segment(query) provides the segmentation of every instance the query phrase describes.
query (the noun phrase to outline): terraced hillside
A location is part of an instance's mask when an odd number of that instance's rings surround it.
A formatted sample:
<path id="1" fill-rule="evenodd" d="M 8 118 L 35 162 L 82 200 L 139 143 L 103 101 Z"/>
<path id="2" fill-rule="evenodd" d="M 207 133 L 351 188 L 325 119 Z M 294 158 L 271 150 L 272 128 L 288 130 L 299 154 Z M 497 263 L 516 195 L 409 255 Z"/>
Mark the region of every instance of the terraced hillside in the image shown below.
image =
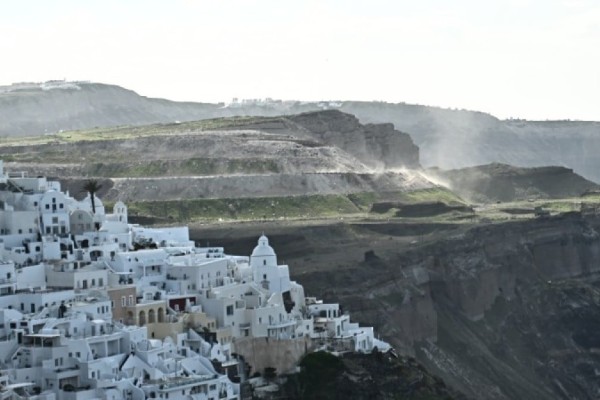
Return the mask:
<path id="1" fill-rule="evenodd" d="M 238 116 L 268 116 L 291 115 L 325 109 L 334 109 L 354 115 L 364 124 L 392 123 L 396 129 L 409 134 L 421 151 L 420 163 L 424 166 L 454 169 L 492 163 L 503 163 L 523 167 L 536 167 L 554 165 L 570 168 L 587 178 L 600 183 L 600 157 L 597 150 L 600 144 L 600 122 L 574 121 L 544 121 L 502 120 L 482 112 L 400 103 L 343 101 L 325 102 L 277 101 L 256 101 L 226 104 L 186 103 L 144 97 L 118 86 L 83 82 L 59 83 L 5 87 L 0 88 L 0 137 L 41 135 L 80 129 L 134 125 L 144 126 L 150 124 Z"/>
<path id="2" fill-rule="evenodd" d="M 502 202 L 520 200 L 530 200 L 549 198 L 565 198 L 578 197 L 588 192 L 598 190 L 598 184 L 590 181 L 577 174 L 571 169 L 563 167 L 551 167 L 521 168 L 503 164 L 494 163 L 486 165 L 446 171 L 437 169 L 428 170 L 429 174 L 444 182 L 463 198 L 473 202 L 484 203 Z"/>
<path id="3" fill-rule="evenodd" d="M 418 165 L 418 149 L 407 135 L 394 130 L 391 125 L 363 125 L 354 117 L 334 110 L 287 117 L 259 118 L 242 117 L 140 127 L 124 127 L 65 132 L 54 135 L 11 140 L 0 143 L 0 158 L 4 160 L 8 170 L 48 175 L 59 178 L 73 194 L 80 192 L 84 179 L 91 178 L 101 180 L 103 188 L 98 194 L 106 201 L 122 200 L 129 203 L 132 210 L 142 216 L 161 218 L 165 221 L 199 219 L 234 219 L 295 218 L 359 214 L 369 210 L 371 203 L 357 202 L 352 195 L 372 194 L 374 199 L 389 199 L 406 192 L 433 189 L 444 192 L 425 177 Z"/>

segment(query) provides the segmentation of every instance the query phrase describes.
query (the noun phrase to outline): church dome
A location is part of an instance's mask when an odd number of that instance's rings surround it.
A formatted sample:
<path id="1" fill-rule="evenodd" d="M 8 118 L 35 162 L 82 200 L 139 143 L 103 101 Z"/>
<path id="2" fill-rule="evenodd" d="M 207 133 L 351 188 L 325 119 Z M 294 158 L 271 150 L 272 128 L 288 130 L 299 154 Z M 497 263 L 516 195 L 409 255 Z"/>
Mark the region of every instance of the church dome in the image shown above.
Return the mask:
<path id="1" fill-rule="evenodd" d="M 273 257 L 276 255 L 274 249 L 269 245 L 269 241 L 267 237 L 263 234 L 258 240 L 258 244 L 254 249 L 251 256 L 254 257 L 266 257 L 270 256 Z"/>

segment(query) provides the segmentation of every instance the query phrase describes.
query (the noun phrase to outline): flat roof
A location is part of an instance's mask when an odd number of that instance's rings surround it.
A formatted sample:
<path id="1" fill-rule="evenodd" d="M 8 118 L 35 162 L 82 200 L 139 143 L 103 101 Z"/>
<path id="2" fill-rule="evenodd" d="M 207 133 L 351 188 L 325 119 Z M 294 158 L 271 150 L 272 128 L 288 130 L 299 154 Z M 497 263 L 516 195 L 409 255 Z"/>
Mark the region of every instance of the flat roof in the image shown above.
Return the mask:
<path id="1" fill-rule="evenodd" d="M 59 337 L 61 336 L 60 333 L 37 333 L 33 334 L 29 334 L 25 335 L 27 337 L 49 338 Z"/>

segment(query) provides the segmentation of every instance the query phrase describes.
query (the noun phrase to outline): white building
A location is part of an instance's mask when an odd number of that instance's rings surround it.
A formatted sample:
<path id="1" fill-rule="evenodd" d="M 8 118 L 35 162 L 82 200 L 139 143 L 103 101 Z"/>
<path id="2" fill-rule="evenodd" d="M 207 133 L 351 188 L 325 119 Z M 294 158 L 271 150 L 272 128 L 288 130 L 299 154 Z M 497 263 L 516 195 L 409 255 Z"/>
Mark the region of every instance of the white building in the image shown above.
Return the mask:
<path id="1" fill-rule="evenodd" d="M 305 298 L 304 287 L 290 279 L 288 265 L 278 265 L 277 257 L 266 236 L 262 235 L 250 257 L 227 255 L 221 247 L 198 248 L 189 238 L 188 227 L 148 228 L 128 223 L 126 204 L 117 201 L 108 215 L 100 198 L 95 198 L 96 212 L 92 210 L 90 196 L 79 201 L 60 190 L 60 184 L 43 178 L 29 178 L 24 173 L 8 174 L 0 160 L 0 336 L 5 338 L 0 344 L 0 397 L 43 399 L 236 399 L 241 388 L 228 377 L 243 379 L 244 375 L 234 355 L 241 340 L 312 341 L 318 346 L 324 343 L 338 351 L 370 351 L 376 346 L 383 351 L 388 344 L 375 340 L 373 330 L 351 322 L 348 314 L 341 313 L 338 304 L 325 304 L 313 298 Z"/>

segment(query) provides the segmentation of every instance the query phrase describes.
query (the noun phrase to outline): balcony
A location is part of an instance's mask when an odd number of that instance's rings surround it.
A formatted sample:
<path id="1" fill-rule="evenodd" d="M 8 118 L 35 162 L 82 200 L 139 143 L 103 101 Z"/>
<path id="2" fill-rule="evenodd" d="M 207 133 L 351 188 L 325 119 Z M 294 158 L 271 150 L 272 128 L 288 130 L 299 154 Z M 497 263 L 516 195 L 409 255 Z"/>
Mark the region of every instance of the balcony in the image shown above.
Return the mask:
<path id="1" fill-rule="evenodd" d="M 292 321 L 284 321 L 277 324 L 272 324 L 268 325 L 268 329 L 283 329 L 292 326 L 296 325 L 296 321 L 294 320 L 290 320 Z"/>
<path id="2" fill-rule="evenodd" d="M 195 385 L 210 381 L 217 378 L 217 375 L 201 375 L 203 376 L 189 377 L 179 377 L 171 379 L 169 381 L 160 384 L 159 389 L 160 391 L 165 392 L 171 391 L 174 389 L 179 388 L 185 386 L 195 386 Z"/>

